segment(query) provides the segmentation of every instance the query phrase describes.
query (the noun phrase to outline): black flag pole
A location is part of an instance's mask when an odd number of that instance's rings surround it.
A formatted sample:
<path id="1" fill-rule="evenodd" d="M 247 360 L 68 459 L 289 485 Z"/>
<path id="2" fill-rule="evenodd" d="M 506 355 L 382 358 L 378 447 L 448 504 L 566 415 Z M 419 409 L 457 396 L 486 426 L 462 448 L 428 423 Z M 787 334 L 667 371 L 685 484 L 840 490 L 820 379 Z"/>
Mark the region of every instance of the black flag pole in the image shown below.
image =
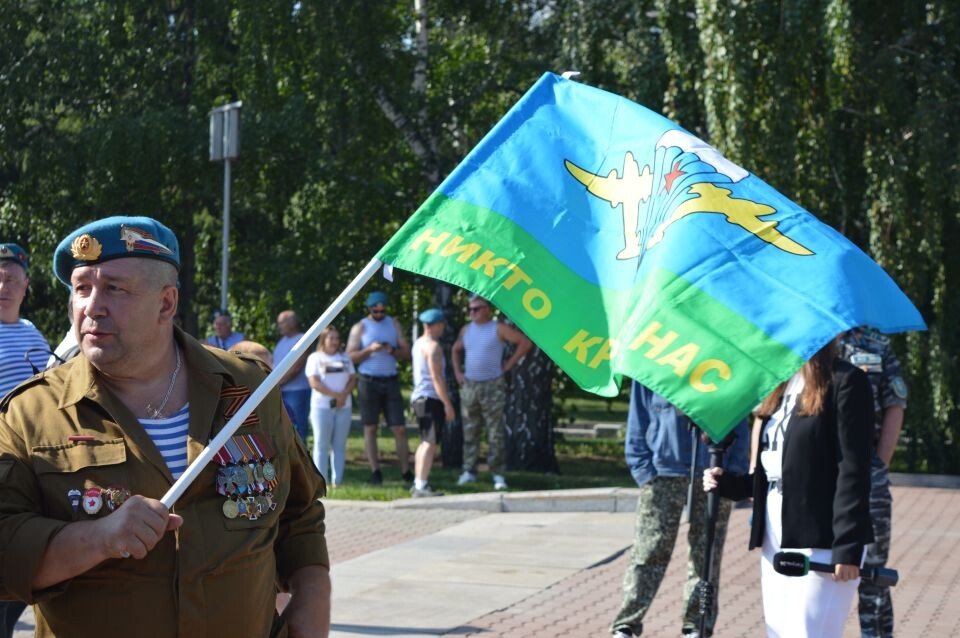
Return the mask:
<path id="1" fill-rule="evenodd" d="M 700 430 L 692 421 L 688 419 L 688 423 L 691 437 L 691 458 L 689 474 L 689 482 L 686 502 L 681 517 L 681 523 L 690 523 L 696 487 L 699 483 L 696 471 L 699 454 L 699 446 L 701 434 Z"/>
<path id="2" fill-rule="evenodd" d="M 703 561 L 701 568 L 700 597 L 700 619 L 699 632 L 701 637 L 705 638 L 708 634 L 706 628 L 708 614 L 713 607 L 716 594 L 712 581 L 713 575 L 713 558 L 716 526 L 718 515 L 720 497 L 714 489 L 707 494 L 705 532 L 705 545 Z M 722 467 L 724 454 L 736 438 L 735 432 L 731 432 L 719 442 L 711 440 L 709 444 L 710 462 L 710 467 Z"/>

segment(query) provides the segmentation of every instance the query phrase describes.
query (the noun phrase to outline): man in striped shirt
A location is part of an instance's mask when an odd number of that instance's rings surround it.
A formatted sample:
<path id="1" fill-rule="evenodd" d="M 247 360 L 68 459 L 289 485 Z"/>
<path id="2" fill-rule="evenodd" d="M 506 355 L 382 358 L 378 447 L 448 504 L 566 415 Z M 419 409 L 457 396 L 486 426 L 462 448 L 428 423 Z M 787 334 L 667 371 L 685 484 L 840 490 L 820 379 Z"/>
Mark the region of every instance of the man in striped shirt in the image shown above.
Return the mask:
<path id="1" fill-rule="evenodd" d="M 28 257 L 24 249 L 13 243 L 0 244 L 0 396 L 6 395 L 10 390 L 45 366 L 50 349 L 46 340 L 30 321 L 20 317 L 20 309 L 29 284 L 27 273 Z M 27 605 L 20 601 L 0 601 L 0 636 L 11 637 L 18 618 Z"/>
<path id="2" fill-rule="evenodd" d="M 46 340 L 30 321 L 20 317 L 20 309 L 29 284 L 27 273 L 28 258 L 26 252 L 15 243 L 0 244 L 0 396 L 5 395 L 8 391 L 33 374 L 36 370 L 44 368 L 50 349 Z"/>

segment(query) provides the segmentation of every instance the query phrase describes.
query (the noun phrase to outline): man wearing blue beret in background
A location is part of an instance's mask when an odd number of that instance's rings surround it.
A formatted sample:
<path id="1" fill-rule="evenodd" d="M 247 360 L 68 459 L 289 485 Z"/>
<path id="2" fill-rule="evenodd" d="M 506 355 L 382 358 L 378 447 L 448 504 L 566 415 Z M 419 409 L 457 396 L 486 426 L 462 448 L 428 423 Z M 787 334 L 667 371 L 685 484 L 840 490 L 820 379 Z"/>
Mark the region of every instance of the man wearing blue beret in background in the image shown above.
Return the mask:
<path id="1" fill-rule="evenodd" d="M 48 343 L 32 323 L 19 315 L 30 282 L 27 275 L 28 259 L 26 251 L 15 243 L 0 244 L 0 397 L 45 366 L 49 349 Z M 0 602 L 0 636 L 8 637 L 12 636 L 17 620 L 27 605 L 21 601 Z"/>
<path id="2" fill-rule="evenodd" d="M 443 312 L 435 307 L 421 312 L 418 318 L 423 324 L 423 333 L 414 343 L 411 354 L 414 386 L 411 395 L 411 403 L 418 422 L 421 441 L 415 453 L 415 480 L 410 493 L 415 498 L 443 495 L 429 487 L 428 479 L 437 448 L 437 442 L 442 439 L 443 426 L 455 418 L 454 409 L 447 387 L 445 376 L 446 365 L 443 350 L 439 341 L 443 334 L 446 324 Z"/>
<path id="3" fill-rule="evenodd" d="M 376 485 L 382 483 L 377 441 L 377 430 L 380 414 L 384 415 L 387 424 L 393 431 L 402 479 L 409 483 L 414 481 L 413 473 L 409 469 L 409 450 L 406 432 L 403 401 L 400 390 L 397 361 L 409 357 L 410 347 L 399 321 L 387 314 L 387 295 L 381 291 L 374 291 L 366 298 L 367 316 L 351 328 L 346 349 L 358 372 L 358 400 L 364 432 L 365 449 L 371 469 L 370 483 Z"/>
<path id="4" fill-rule="evenodd" d="M 50 351 L 49 344 L 32 323 L 19 315 L 29 284 L 29 279 L 27 274 L 28 258 L 26 252 L 18 244 L 6 243 L 0 245 L 0 397 L 37 371 L 45 367 Z"/>
<path id="5" fill-rule="evenodd" d="M 159 500 L 266 376 L 256 360 L 202 345 L 173 324 L 178 304 L 179 245 L 171 230 L 155 220 L 143 217 L 113 217 L 88 224 L 67 236 L 56 249 L 53 267 L 58 278 L 71 288 L 73 320 L 82 355 L 21 385 L 0 402 L 0 544 L 7 558 L 0 562 L 0 596 L 35 604 L 38 636 L 100 637 L 114 635 L 202 637 L 233 632 L 253 636 L 326 636 L 329 629 L 329 563 L 324 535 L 323 483 L 285 413 L 278 390 L 269 394 L 169 511 Z M 281 617 L 274 611 L 277 587 L 293 594 Z"/>

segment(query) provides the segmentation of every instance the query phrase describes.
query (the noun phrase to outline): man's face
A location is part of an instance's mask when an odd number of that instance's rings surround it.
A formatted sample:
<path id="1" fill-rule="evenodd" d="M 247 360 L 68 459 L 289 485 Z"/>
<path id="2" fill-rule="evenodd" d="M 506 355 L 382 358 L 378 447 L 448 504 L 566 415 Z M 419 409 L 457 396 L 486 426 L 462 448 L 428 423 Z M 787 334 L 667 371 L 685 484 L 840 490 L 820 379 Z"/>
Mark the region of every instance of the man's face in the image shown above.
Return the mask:
<path id="1" fill-rule="evenodd" d="M 232 332 L 232 322 L 229 316 L 224 315 L 220 315 L 214 319 L 214 328 L 216 335 L 222 339 L 229 337 Z"/>
<path id="2" fill-rule="evenodd" d="M 25 270 L 19 265 L 10 261 L 2 261 L 0 265 L 0 322 L 11 323 L 18 320 L 21 305 L 24 299 L 28 284 L 28 280 Z"/>
<path id="3" fill-rule="evenodd" d="M 137 362 L 150 359 L 141 355 L 150 352 L 164 335 L 160 328 L 161 323 L 171 320 L 176 311 L 177 293 L 175 286 L 164 286 L 151 274 L 156 265 L 149 260 L 137 258 L 122 258 L 95 265 L 75 268 L 71 276 L 73 320 L 82 352 L 95 367 L 106 372 L 122 372 L 125 368 L 136 367 Z"/>
<path id="4" fill-rule="evenodd" d="M 491 306 L 484 301 L 475 298 L 474 300 L 470 301 L 468 307 L 469 318 L 476 323 L 483 323 L 490 321 L 492 313 Z"/>
<path id="5" fill-rule="evenodd" d="M 444 321 L 440 321 L 433 324 L 425 325 L 425 332 L 430 338 L 435 339 L 439 339 L 443 334 L 446 325 Z"/>
<path id="6" fill-rule="evenodd" d="M 297 334 L 297 327 L 298 327 L 295 315 L 290 312 L 283 312 L 278 315 L 277 322 L 278 331 L 282 336 L 289 337 Z"/>
<path id="7" fill-rule="evenodd" d="M 371 318 L 376 321 L 381 321 L 385 318 L 386 314 L 386 306 L 383 304 L 377 304 L 377 305 L 369 307 L 368 310 Z"/>

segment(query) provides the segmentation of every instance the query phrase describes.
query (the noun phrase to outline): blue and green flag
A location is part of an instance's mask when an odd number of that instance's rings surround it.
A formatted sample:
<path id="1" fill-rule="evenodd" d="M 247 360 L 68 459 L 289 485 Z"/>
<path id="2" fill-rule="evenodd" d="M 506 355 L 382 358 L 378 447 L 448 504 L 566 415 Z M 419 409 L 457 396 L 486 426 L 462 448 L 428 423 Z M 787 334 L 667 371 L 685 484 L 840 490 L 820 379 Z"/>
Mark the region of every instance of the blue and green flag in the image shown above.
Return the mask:
<path id="1" fill-rule="evenodd" d="M 778 384 L 838 333 L 858 325 L 872 325 L 886 333 L 925 328 L 921 315 L 888 275 L 856 246 L 752 174 L 722 157 L 716 150 L 667 119 L 621 97 L 546 73 L 458 166 L 377 255 L 385 263 L 460 286 L 492 300 L 582 388 L 608 397 L 617 394 L 622 375 L 631 376 L 669 399 L 717 439 L 726 433 Z"/>

